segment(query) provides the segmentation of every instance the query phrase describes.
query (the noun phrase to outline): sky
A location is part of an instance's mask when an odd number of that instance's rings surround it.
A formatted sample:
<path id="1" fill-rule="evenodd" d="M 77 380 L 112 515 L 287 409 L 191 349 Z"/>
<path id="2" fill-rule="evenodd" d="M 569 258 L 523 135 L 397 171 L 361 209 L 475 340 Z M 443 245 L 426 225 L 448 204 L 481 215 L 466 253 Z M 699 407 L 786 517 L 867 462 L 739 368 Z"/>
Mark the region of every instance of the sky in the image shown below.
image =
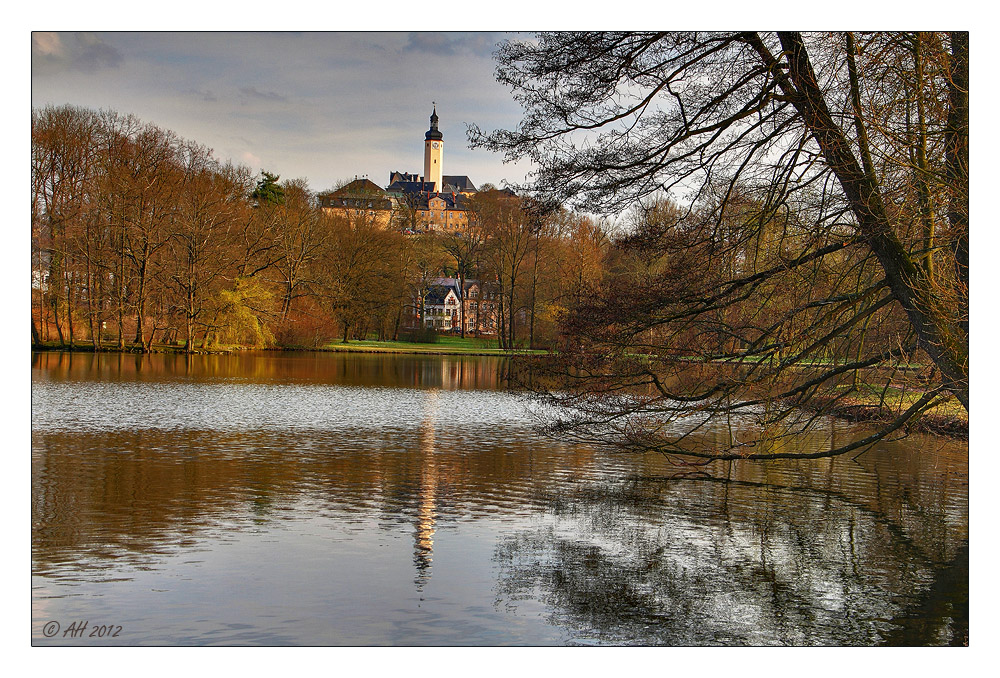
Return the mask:
<path id="1" fill-rule="evenodd" d="M 284 179 L 305 178 L 313 190 L 324 190 L 346 179 L 365 176 L 385 188 L 391 171 L 423 173 L 423 141 L 435 101 L 445 144 L 444 174 L 468 175 L 474 184 L 524 181 L 527 163 L 504 165 L 500 155 L 469 148 L 466 132 L 468 123 L 490 130 L 517 125 L 522 111 L 507 89 L 495 82 L 493 54 L 497 43 L 513 34 L 485 32 L 224 32 L 32 31 L 31 36 L 31 106 L 69 105 L 127 113 L 211 148 L 216 157 L 280 175 Z"/>

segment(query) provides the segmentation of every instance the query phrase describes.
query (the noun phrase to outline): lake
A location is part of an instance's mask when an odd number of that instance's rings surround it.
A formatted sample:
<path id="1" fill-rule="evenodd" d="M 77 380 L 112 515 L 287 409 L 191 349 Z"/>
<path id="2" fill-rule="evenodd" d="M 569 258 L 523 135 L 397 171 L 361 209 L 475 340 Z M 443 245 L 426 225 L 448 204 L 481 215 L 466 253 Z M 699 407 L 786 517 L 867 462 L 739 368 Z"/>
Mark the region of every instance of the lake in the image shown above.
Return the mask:
<path id="1" fill-rule="evenodd" d="M 947 645 L 968 642 L 968 444 L 917 434 L 860 455 L 808 461 L 720 464 L 707 476 L 678 476 L 686 470 L 655 454 L 631 455 L 543 438 L 536 428 L 552 414 L 504 388 L 500 358 L 361 354 L 255 352 L 232 355 L 33 353 L 31 401 L 32 643 L 38 645 Z M 803 449 L 862 434 L 863 429 L 831 420 Z"/>

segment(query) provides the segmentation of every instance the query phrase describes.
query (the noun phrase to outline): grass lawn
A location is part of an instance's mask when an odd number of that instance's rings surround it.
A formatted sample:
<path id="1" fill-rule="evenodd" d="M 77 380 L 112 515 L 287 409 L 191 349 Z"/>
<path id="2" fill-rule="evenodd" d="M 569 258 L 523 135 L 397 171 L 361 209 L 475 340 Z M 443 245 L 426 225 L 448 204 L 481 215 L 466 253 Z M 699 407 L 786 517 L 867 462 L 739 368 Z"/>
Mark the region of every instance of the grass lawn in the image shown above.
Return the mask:
<path id="1" fill-rule="evenodd" d="M 351 340 L 345 343 L 340 341 L 326 344 L 323 350 L 342 351 L 410 353 L 492 355 L 506 355 L 507 353 L 498 347 L 498 343 L 496 339 L 479 338 L 441 335 L 435 343 L 421 343 L 397 341 Z M 519 351 L 518 353 L 544 354 L 544 351 Z"/>

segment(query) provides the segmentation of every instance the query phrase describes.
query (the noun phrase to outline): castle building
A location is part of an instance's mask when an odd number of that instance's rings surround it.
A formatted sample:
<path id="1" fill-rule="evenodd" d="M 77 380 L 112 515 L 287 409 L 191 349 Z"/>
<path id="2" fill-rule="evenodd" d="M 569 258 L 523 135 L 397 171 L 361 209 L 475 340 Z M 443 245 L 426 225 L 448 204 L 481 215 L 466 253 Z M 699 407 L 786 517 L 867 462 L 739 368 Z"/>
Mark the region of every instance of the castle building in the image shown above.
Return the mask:
<path id="1" fill-rule="evenodd" d="M 366 224 L 385 229 L 391 226 L 394 209 L 394 203 L 390 196 L 375 183 L 365 178 L 356 179 L 333 192 L 322 193 L 318 195 L 319 204 L 324 211 L 338 213 L 357 225 Z"/>
<path id="2" fill-rule="evenodd" d="M 415 233 L 431 231 L 450 232 L 463 232 L 469 225 L 469 200 L 478 190 L 467 175 L 443 175 L 444 138 L 439 128 L 439 120 L 435 104 L 430 119 L 430 127 L 424 135 L 424 175 L 394 171 L 390 172 L 389 185 L 383 190 L 368 179 L 357 179 L 336 191 L 320 194 L 319 199 L 322 208 L 338 212 L 352 219 L 367 219 L 383 228 L 395 228 L 405 233 Z"/>
<path id="3" fill-rule="evenodd" d="M 409 235 L 428 232 L 465 233 L 470 221 L 470 199 L 479 191 L 469 177 L 464 175 L 447 175 L 443 173 L 443 154 L 444 142 L 435 105 L 430 118 L 430 127 L 424 135 L 424 153 L 423 174 L 392 171 L 385 190 L 365 177 L 356 178 L 337 190 L 318 194 L 319 203 L 324 211 L 345 216 L 352 224 L 397 230 Z M 439 278 L 431 281 L 429 286 L 416 294 L 412 308 L 414 312 L 407 325 L 449 332 L 463 332 L 476 336 L 491 336 L 497 334 L 498 300 L 491 286 L 477 280 L 465 280 L 463 285 L 456 278 Z"/>

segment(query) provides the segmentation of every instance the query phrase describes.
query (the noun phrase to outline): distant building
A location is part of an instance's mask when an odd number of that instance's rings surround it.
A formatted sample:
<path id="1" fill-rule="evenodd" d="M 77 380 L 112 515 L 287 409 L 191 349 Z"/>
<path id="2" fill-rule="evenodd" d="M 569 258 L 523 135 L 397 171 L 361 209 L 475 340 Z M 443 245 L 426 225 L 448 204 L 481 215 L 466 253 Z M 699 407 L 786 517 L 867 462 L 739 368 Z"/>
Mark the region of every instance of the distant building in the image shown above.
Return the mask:
<path id="1" fill-rule="evenodd" d="M 430 117 L 430 127 L 424 136 L 424 174 L 390 171 L 389 182 L 384 190 L 368 180 L 357 180 L 333 193 L 320 195 L 321 205 L 328 209 L 347 210 L 347 213 L 358 216 L 368 209 L 383 227 L 390 226 L 406 233 L 434 231 L 451 232 L 463 232 L 469 225 L 469 199 L 477 193 L 477 187 L 467 175 L 443 175 L 444 138 L 438 127 L 439 118 L 435 106 Z"/>
<path id="2" fill-rule="evenodd" d="M 322 209 L 339 213 L 356 222 L 366 222 L 381 228 L 387 228 L 391 225 L 394 208 L 394 202 L 386 192 L 373 182 L 367 179 L 357 179 L 334 191 L 319 194 L 318 199 Z"/>
<path id="3" fill-rule="evenodd" d="M 421 320 L 424 327 L 445 331 L 460 332 L 463 326 L 467 335 L 495 335 L 497 331 L 498 306 L 495 294 L 477 280 L 466 280 L 463 291 L 458 278 L 437 278 L 430 281 L 426 292 L 418 305 L 421 310 Z"/>

